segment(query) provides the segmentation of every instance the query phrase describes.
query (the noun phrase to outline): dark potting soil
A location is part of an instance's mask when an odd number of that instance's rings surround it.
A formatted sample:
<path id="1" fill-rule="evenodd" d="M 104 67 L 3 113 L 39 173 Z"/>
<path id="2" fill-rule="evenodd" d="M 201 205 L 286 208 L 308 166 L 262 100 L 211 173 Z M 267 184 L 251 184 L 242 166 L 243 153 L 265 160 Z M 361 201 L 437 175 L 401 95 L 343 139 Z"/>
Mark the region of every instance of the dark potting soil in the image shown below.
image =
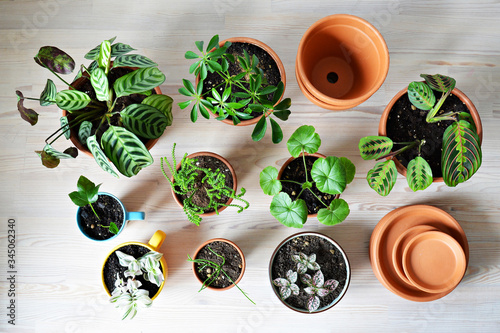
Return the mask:
<path id="1" fill-rule="evenodd" d="M 117 274 L 126 282 L 128 278 L 125 278 L 124 273 L 128 268 L 120 265 L 119 260 L 115 252 L 108 257 L 108 258 L 104 266 L 103 271 L 104 281 L 110 293 L 112 293 L 115 288 L 115 282 L 117 279 Z M 132 256 L 136 259 L 151 251 L 146 247 L 138 245 L 125 245 L 117 250 Z M 149 297 L 152 298 L 158 292 L 159 288 L 157 285 L 145 280 L 142 276 L 135 276 L 134 279 L 139 281 L 143 284 L 139 288 L 149 292 Z M 162 267 L 159 268 L 163 271 Z"/>
<path id="2" fill-rule="evenodd" d="M 409 142 L 425 139 L 425 143 L 421 148 L 421 157 L 427 161 L 432 169 L 433 177 L 442 177 L 441 162 L 442 145 L 443 135 L 447 127 L 453 123 L 453 121 L 442 121 L 434 123 L 427 123 L 426 118 L 428 111 L 423 111 L 415 108 L 411 103 L 407 94 L 403 94 L 395 103 L 389 114 L 387 122 L 387 137 L 391 138 L 394 142 Z M 437 115 L 452 112 L 465 112 L 471 114 L 466 106 L 457 96 L 450 94 L 445 101 Z M 403 166 L 407 167 L 409 161 L 418 156 L 418 145 L 396 156 Z M 437 102 L 440 98 L 442 93 L 433 90 Z M 395 145 L 391 151 L 395 151 L 405 146 L 403 145 Z"/>
<path id="3" fill-rule="evenodd" d="M 105 228 L 100 225 L 109 226 L 111 222 L 115 223 L 119 229 L 123 226 L 124 214 L 121 204 L 114 198 L 107 195 L 99 195 L 97 201 L 92 204 L 99 218 L 97 218 L 89 205 L 85 206 L 80 209 L 81 223 L 80 225 L 85 233 L 86 234 L 93 239 L 102 240 L 110 238 L 114 236 L 109 230 L 109 228 Z"/>
<path id="4" fill-rule="evenodd" d="M 208 156 L 198 156 L 196 165 L 203 168 L 207 168 L 213 171 L 217 170 L 225 176 L 225 185 L 229 188 L 233 189 L 233 178 L 232 174 L 230 170 L 225 163 L 218 159 L 214 157 Z M 196 187 L 198 189 L 192 197 L 193 203 L 200 207 L 206 207 L 210 201 L 206 194 L 206 189 L 212 189 L 212 187 L 205 183 L 201 183 L 206 174 L 204 172 L 198 171 L 198 176 L 195 178 L 198 183 Z M 214 200 L 222 204 L 226 203 L 229 199 L 229 197 L 222 195 L 220 199 Z M 185 196 L 175 194 L 180 198 L 181 203 L 192 194 L 190 193 Z M 206 209 L 205 213 L 213 212 L 213 209 Z"/>
<path id="5" fill-rule="evenodd" d="M 245 49 L 251 58 L 254 54 L 259 60 L 257 67 L 263 70 L 264 78 L 268 83 L 263 82 L 263 86 L 271 85 L 276 86 L 281 81 L 281 77 L 278 66 L 272 57 L 263 49 L 253 44 L 236 42 L 229 47 L 226 52 L 232 54 L 236 60 L 235 63 L 229 62 L 229 66 L 228 70 L 232 77 L 242 72 L 241 68 L 237 60 L 239 55 L 240 56 L 244 57 L 244 51 Z M 217 91 L 222 95 L 225 88 L 224 84 L 224 79 L 217 73 L 212 73 L 208 71 L 207 77 L 204 81 L 203 94 L 204 94 L 218 86 Z M 233 86 L 232 93 L 244 91 L 241 88 Z M 252 117 L 260 116 L 262 112 L 251 112 Z M 270 101 L 274 95 L 275 94 L 270 94 Z M 248 83 L 243 85 L 248 89 Z M 238 101 L 243 100 L 240 98 L 235 99 Z M 218 62 L 221 63 L 220 59 Z"/>
<path id="6" fill-rule="evenodd" d="M 326 194 L 319 191 L 315 184 L 313 184 L 312 188 L 309 190 L 304 190 L 300 196 L 306 203 L 308 210 L 308 214 L 315 214 L 322 208 L 326 208 L 311 192 L 310 190 L 316 194 L 323 202 L 329 206 L 331 202 L 335 199 L 335 195 Z M 306 182 L 306 174 L 304 168 L 304 163 L 302 157 L 299 157 L 290 162 L 283 172 L 281 178 L 283 180 L 293 180 L 302 184 Z M 288 182 L 282 182 L 282 191 L 288 193 L 293 201 L 295 201 L 302 189 L 300 185 Z M 311 170 L 314 163 L 319 157 L 307 156 L 305 157 L 306 163 L 308 181 L 312 181 Z"/>
<path id="7" fill-rule="evenodd" d="M 235 247 L 228 243 L 219 241 L 215 241 L 204 246 L 199 252 L 195 259 L 206 259 L 221 265 L 223 260 L 209 250 L 209 246 L 211 250 L 225 258 L 225 262 L 222 268 L 234 282 L 238 279 L 242 272 L 242 259 L 239 253 Z M 211 283 L 210 286 L 216 288 L 224 288 L 229 286 L 233 283 L 221 272 L 218 278 Z M 196 274 L 203 282 L 210 277 L 214 272 L 212 268 L 205 268 L 199 272 L 199 269 L 203 266 L 199 264 L 195 264 Z"/>
<path id="8" fill-rule="evenodd" d="M 324 281 L 333 279 L 339 282 L 337 288 L 325 297 L 319 297 L 320 301 L 320 308 L 327 306 L 333 302 L 340 294 L 344 288 L 347 282 L 347 272 L 346 263 L 340 250 L 335 246 L 322 237 L 308 235 L 294 238 L 284 244 L 277 252 L 274 258 L 271 269 L 271 277 L 273 280 L 277 278 L 286 278 L 286 273 L 290 270 L 297 272 L 297 263 L 293 262 L 291 258 L 292 255 L 297 255 L 301 252 L 307 255 L 316 254 L 316 261 L 319 265 L 324 276 Z M 297 308 L 307 310 L 307 302 L 310 297 L 304 290 L 307 286 L 301 280 L 299 275 L 296 283 L 300 290 L 299 295 L 296 296 L 292 295 L 285 300 L 286 303 Z M 312 277 L 317 271 L 308 270 L 307 273 Z M 273 285 L 276 290 L 279 296 L 279 288 Z"/>

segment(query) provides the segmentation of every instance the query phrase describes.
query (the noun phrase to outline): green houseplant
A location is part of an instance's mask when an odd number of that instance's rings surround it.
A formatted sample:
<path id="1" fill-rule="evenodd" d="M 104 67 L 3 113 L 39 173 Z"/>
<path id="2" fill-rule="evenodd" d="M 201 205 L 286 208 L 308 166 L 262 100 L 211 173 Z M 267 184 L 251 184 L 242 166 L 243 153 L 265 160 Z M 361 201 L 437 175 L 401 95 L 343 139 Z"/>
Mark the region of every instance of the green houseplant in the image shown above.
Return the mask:
<path id="1" fill-rule="evenodd" d="M 135 54 L 128 54 L 135 49 L 123 43 L 113 43 L 115 38 L 104 41 L 86 54 L 85 58 L 93 61 L 88 67 L 82 66 L 75 79 L 71 84 L 64 80 L 59 74 L 71 74 L 75 67 L 75 61 L 67 53 L 53 46 L 43 46 L 35 57 L 35 62 L 47 69 L 60 79 L 69 88 L 58 92 L 52 80 L 48 79 L 46 85 L 39 98 L 25 98 L 20 91 L 16 91 L 18 98 L 18 109 L 23 119 L 34 125 L 38 122 L 38 113 L 24 106 L 24 99 L 38 100 L 42 106 L 56 105 L 68 114 L 60 118 L 60 128 L 46 139 L 44 149 L 37 152 L 41 157 L 43 165 L 50 168 L 56 167 L 61 159 L 74 158 L 79 154 L 75 147 L 71 147 L 61 152 L 53 148 L 53 143 L 63 135 L 68 139 L 73 135 L 72 141 L 84 149 L 88 149 L 100 167 L 114 176 L 119 177 L 112 165 L 122 174 L 128 177 L 134 176 L 143 168 L 153 163 L 153 159 L 144 142 L 159 138 L 163 133 L 166 127 L 172 123 L 172 98 L 162 94 L 158 87 L 165 81 L 165 75 L 157 68 L 157 64 L 144 56 Z"/>
<path id="2" fill-rule="evenodd" d="M 232 42 L 227 41 L 223 45 L 219 45 L 219 38 L 216 34 L 210 41 L 205 50 L 203 41 L 194 42 L 201 55 L 191 51 L 186 51 L 185 59 L 196 60 L 190 67 L 189 72 L 195 75 L 197 81 L 194 85 L 190 80 L 183 79 L 183 86 L 178 92 L 192 99 L 178 104 L 182 110 L 191 105 L 191 122 L 197 122 L 199 112 L 204 118 L 208 119 L 211 113 L 215 115 L 217 120 L 222 120 L 230 119 L 235 126 L 243 121 L 251 119 L 259 119 L 256 123 L 252 135 L 253 141 L 259 141 L 264 137 L 267 127 L 268 117 L 272 130 L 272 141 L 279 144 L 284 136 L 279 125 L 271 116 L 272 115 L 284 121 L 288 119 L 290 112 L 291 100 L 287 98 L 279 102 L 284 92 L 284 82 L 280 82 L 275 86 L 268 83 L 261 68 L 259 68 L 259 59 L 254 55 L 250 56 L 245 50 L 243 56 L 235 56 L 227 51 Z M 207 84 L 206 79 L 209 72 L 218 74 L 222 80 L 219 85 L 204 92 L 204 88 Z M 236 72 L 230 72 L 233 67 L 237 68 Z"/>
<path id="3" fill-rule="evenodd" d="M 410 82 L 407 91 L 407 97 L 411 103 L 413 112 L 426 112 L 424 124 L 442 123 L 445 128 L 442 138 L 442 146 L 440 158 L 441 169 L 444 182 L 447 186 L 454 187 L 470 179 L 479 168 L 482 160 L 482 154 L 480 140 L 475 122 L 470 113 L 443 109 L 443 105 L 454 89 L 456 82 L 453 78 L 438 74 L 433 75 L 421 74 L 426 82 Z M 433 173 L 428 161 L 420 155 L 427 143 L 425 137 L 418 137 L 414 135 L 414 141 L 402 142 L 395 142 L 387 136 L 370 136 L 362 138 L 359 143 L 359 150 L 362 158 L 366 160 L 389 158 L 385 161 L 379 162 L 368 172 L 367 180 L 371 188 L 384 197 L 388 195 L 396 182 L 397 170 L 393 157 L 413 148 L 418 150 L 417 156 L 410 160 L 407 166 L 406 176 L 409 187 L 414 191 L 426 189 L 433 181 Z M 393 149 L 394 145 L 400 145 L 400 149 Z M 438 100 L 436 97 L 435 92 L 441 94 Z"/>
<path id="4" fill-rule="evenodd" d="M 315 131 L 314 126 L 303 125 L 294 132 L 286 143 L 293 160 L 299 158 L 299 162 L 304 166 L 299 168 L 303 171 L 304 177 L 303 181 L 280 178 L 278 170 L 272 166 L 266 167 L 260 174 L 260 185 L 264 193 L 273 196 L 270 208 L 272 215 L 281 223 L 289 227 L 302 228 L 307 219 L 309 209 L 305 200 L 300 197 L 304 194 L 309 194 L 317 200 L 320 208 L 317 212 L 318 221 L 326 225 L 334 225 L 344 221 L 350 211 L 346 201 L 337 197 L 345 190 L 347 184 L 351 183 L 355 175 L 355 166 L 349 159 L 342 157 L 329 156 L 325 158 L 316 158 L 309 171 L 306 162 L 307 154 L 313 154 L 317 152 L 321 144 L 320 136 Z M 283 191 L 283 184 L 295 184 L 296 188 L 290 193 Z M 327 197 L 331 203 L 326 203 Z"/>

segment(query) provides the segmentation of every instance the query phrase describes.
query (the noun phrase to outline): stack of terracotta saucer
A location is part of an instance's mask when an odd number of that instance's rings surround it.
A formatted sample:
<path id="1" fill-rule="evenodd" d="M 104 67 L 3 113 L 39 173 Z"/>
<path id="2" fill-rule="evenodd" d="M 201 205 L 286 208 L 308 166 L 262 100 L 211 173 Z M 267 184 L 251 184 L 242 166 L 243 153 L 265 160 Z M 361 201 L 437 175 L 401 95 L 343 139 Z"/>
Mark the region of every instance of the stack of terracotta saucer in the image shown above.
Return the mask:
<path id="1" fill-rule="evenodd" d="M 461 282 L 467 267 L 469 252 L 467 239 L 463 230 L 455 219 L 445 212 L 435 207 L 423 205 L 400 207 L 386 215 L 377 225 L 372 234 L 370 242 L 370 258 L 373 270 L 376 276 L 383 285 L 392 292 L 408 300 L 425 302 L 438 299 L 450 293 Z"/>

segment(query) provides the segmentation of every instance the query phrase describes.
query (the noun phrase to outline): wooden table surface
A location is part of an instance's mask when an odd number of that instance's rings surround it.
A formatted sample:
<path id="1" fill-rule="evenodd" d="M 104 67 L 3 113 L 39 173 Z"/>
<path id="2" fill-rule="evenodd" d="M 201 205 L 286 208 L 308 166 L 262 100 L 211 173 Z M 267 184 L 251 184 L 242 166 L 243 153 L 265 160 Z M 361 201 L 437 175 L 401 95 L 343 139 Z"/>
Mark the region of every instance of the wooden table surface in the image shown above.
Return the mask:
<path id="1" fill-rule="evenodd" d="M 0 182 L 0 332 L 370 332 L 500 332 L 500 326 L 500 88 L 500 9 L 498 1 L 395 1 L 255 0 L 113 1 L 21 0 L 0 2 Z M 133 178 L 115 178 L 103 172 L 91 158 L 82 155 L 75 161 L 64 160 L 57 169 L 44 169 L 34 151 L 43 148 L 43 141 L 54 129 L 61 112 L 54 106 L 41 109 L 36 102 L 27 103 L 42 115 L 35 128 L 21 120 L 16 109 L 15 89 L 36 97 L 51 75 L 32 60 L 41 45 L 56 45 L 73 56 L 78 64 L 84 62 L 83 54 L 103 40 L 114 36 L 157 62 L 168 78 L 160 88 L 177 102 L 186 100 L 177 91 L 188 74 L 190 61 L 184 59 L 184 52 L 194 49 L 194 40 L 207 40 L 216 33 L 222 37 L 247 36 L 261 40 L 273 48 L 283 61 L 287 75 L 286 95 L 292 99 L 292 116 L 283 126 L 285 141 L 299 125 L 314 125 L 322 139 L 321 153 L 351 158 L 357 168 L 355 180 L 343 194 L 352 212 L 343 224 L 329 228 L 310 218 L 302 230 L 322 232 L 338 241 L 348 254 L 352 267 L 352 282 L 344 298 L 331 310 L 315 315 L 300 315 L 284 307 L 274 295 L 267 276 L 270 255 L 282 239 L 299 231 L 282 226 L 269 214 L 270 197 L 263 194 L 259 186 L 259 172 L 268 165 L 280 166 L 288 156 L 285 142 L 273 146 L 269 132 L 261 142 L 251 141 L 251 127 L 237 128 L 204 118 L 193 124 L 188 113 L 173 105 L 174 122 L 151 151 L 156 162 Z M 360 137 L 376 134 L 381 113 L 393 95 L 424 72 L 450 75 L 477 106 L 484 126 L 483 165 L 471 180 L 452 189 L 436 182 L 423 192 L 412 193 L 401 175 L 390 196 L 381 197 L 370 189 L 364 177 L 374 163 L 360 159 L 357 147 Z M 471 259 L 464 279 L 451 294 L 432 303 L 411 302 L 389 292 L 374 276 L 368 256 L 369 238 L 378 221 L 391 210 L 410 204 L 429 204 L 443 209 L 457 219 L 468 237 Z M 382 87 L 364 104 L 344 112 L 332 112 L 313 105 L 301 92 L 294 77 L 295 58 L 300 39 L 308 27 L 318 19 L 334 13 L 348 13 L 367 19 L 383 34 L 390 51 L 390 70 Z M 246 188 L 251 207 L 240 215 L 230 208 L 219 216 L 205 218 L 200 228 L 189 223 L 170 195 L 170 188 L 160 171 L 159 157 L 168 156 L 175 141 L 179 158 L 185 152 L 209 150 L 227 157 L 237 171 L 239 186 Z M 147 241 L 157 229 L 167 233 L 162 249 L 170 270 L 165 287 L 151 308 L 138 314 L 134 320 L 121 321 L 121 313 L 110 304 L 100 281 L 101 266 L 108 250 L 125 241 Z M 131 222 L 117 239 L 100 243 L 89 241 L 79 231 L 75 222 L 76 208 L 68 197 L 81 174 L 102 185 L 101 189 L 119 196 L 130 211 L 145 211 L 147 220 Z M 258 305 L 252 305 L 236 290 L 198 293 L 199 286 L 186 259 L 202 241 L 221 236 L 237 242 L 247 257 L 247 269 L 240 285 Z M 9 218 L 14 220 L 16 233 L 15 280 L 15 326 L 8 324 L 8 295 L 7 238 Z"/>

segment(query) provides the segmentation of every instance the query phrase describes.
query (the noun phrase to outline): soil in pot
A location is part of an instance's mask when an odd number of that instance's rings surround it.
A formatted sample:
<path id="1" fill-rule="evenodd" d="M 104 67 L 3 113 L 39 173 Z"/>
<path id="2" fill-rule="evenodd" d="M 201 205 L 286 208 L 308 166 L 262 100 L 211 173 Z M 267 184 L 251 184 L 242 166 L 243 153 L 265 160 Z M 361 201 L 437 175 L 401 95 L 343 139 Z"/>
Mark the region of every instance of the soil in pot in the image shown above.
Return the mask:
<path id="1" fill-rule="evenodd" d="M 281 178 L 283 180 L 293 180 L 302 184 L 306 182 L 306 174 L 304 169 L 304 165 L 302 157 L 299 157 L 290 162 L 283 172 Z M 308 190 L 304 190 L 300 196 L 306 203 L 308 211 L 308 214 L 315 214 L 322 208 L 327 208 Z M 288 193 L 293 201 L 295 201 L 302 189 L 300 185 L 288 182 L 282 182 L 282 191 Z M 337 196 L 323 193 L 321 193 L 314 183 L 311 189 L 326 205 L 329 205 Z M 307 175 L 309 181 L 312 181 L 311 170 L 314 163 L 318 158 L 313 156 L 305 156 L 306 163 Z"/>
<path id="2" fill-rule="evenodd" d="M 403 94 L 396 102 L 390 112 L 387 121 L 387 137 L 391 138 L 394 142 L 409 142 L 425 139 L 426 143 L 421 148 L 421 155 L 430 165 L 434 178 L 442 177 L 441 162 L 442 145 L 443 135 L 447 127 L 453 123 L 453 121 L 442 121 L 434 123 L 426 123 L 426 117 L 429 111 L 423 111 L 415 108 L 411 103 L 407 94 Z M 456 96 L 450 93 L 437 115 L 450 112 L 465 112 L 471 114 L 466 105 Z M 418 156 L 418 146 L 417 146 L 395 156 L 405 168 L 411 160 Z M 440 98 L 442 93 L 433 90 L 437 102 Z M 393 152 L 403 147 L 405 145 L 394 145 Z"/>
<path id="3" fill-rule="evenodd" d="M 85 206 L 80 209 L 80 226 L 85 234 L 91 238 L 97 240 L 104 240 L 116 236 L 109 231 L 109 228 L 105 228 L 98 225 L 109 226 L 113 221 L 120 230 L 124 222 L 124 212 L 120 203 L 113 197 L 106 195 L 99 195 L 97 201 L 92 204 L 99 218 L 97 218 L 89 205 Z"/>
<path id="4" fill-rule="evenodd" d="M 324 297 L 320 297 L 320 304 L 319 309 L 329 305 L 341 294 L 347 282 L 348 275 L 345 261 L 341 251 L 334 245 L 327 240 L 321 237 L 310 235 L 305 235 L 294 238 L 284 244 L 277 252 L 274 258 L 271 269 L 271 276 L 272 280 L 279 278 L 286 278 L 286 273 L 290 270 L 297 272 L 297 263 L 293 262 L 291 258 L 292 255 L 297 255 L 302 252 L 307 255 L 316 254 L 316 261 L 319 265 L 324 276 L 324 281 L 333 279 L 339 282 L 337 288 L 332 292 Z M 307 286 L 303 283 L 299 277 L 295 283 L 296 283 L 300 290 L 299 295 L 292 295 L 285 300 L 286 303 L 294 307 L 307 311 L 307 302 L 310 297 L 304 290 Z M 307 270 L 307 274 L 313 276 L 316 271 Z M 279 296 L 279 287 L 274 287 Z"/>
<path id="5" fill-rule="evenodd" d="M 117 273 L 125 282 L 124 272 L 129 269 L 120 265 L 119 260 L 115 252 L 113 252 L 108 258 L 104 266 L 103 271 L 103 275 L 105 284 L 111 294 L 115 288 L 115 282 L 117 278 Z M 131 244 L 133 245 L 127 245 L 120 248 L 117 250 L 132 256 L 136 258 L 136 259 L 151 251 L 149 248 L 139 245 Z M 151 298 L 156 295 L 159 289 L 157 285 L 145 280 L 142 275 L 140 276 L 135 276 L 134 278 L 142 283 L 140 289 L 147 290 L 149 293 L 149 297 Z M 159 268 L 163 271 L 162 267 Z"/>
<path id="6" fill-rule="evenodd" d="M 244 51 L 245 49 L 251 58 L 254 55 L 260 60 L 257 67 L 263 70 L 265 80 L 267 80 L 267 84 L 263 84 L 263 86 L 271 85 L 276 86 L 281 81 L 281 77 L 278 66 L 272 57 L 263 49 L 255 45 L 247 43 L 233 42 L 226 52 L 232 54 L 237 61 L 238 56 L 244 57 Z M 207 77 L 204 81 L 203 94 L 204 94 L 216 87 L 217 91 L 222 95 L 225 88 L 224 79 L 217 73 L 208 71 Z M 229 62 L 229 66 L 228 70 L 232 77 L 240 73 L 241 73 L 241 68 L 238 63 L 238 61 L 234 63 Z M 260 116 L 262 112 L 253 112 L 250 114 L 254 117 Z M 242 92 L 242 88 L 234 87 L 233 92 Z M 238 101 L 243 100 L 240 98 L 235 99 Z M 249 84 L 244 84 L 247 89 Z M 270 100 L 272 100 L 273 93 Z M 218 62 L 221 63 L 220 59 Z"/>
<path id="7" fill-rule="evenodd" d="M 222 259 L 210 251 L 209 248 L 216 253 L 224 257 L 225 258 L 225 262 L 222 268 L 229 276 L 233 281 L 237 281 L 242 272 L 242 259 L 239 253 L 235 247 L 228 243 L 220 241 L 215 241 L 204 246 L 198 253 L 195 259 L 206 259 L 218 264 L 222 264 Z M 218 278 L 211 283 L 209 287 L 220 288 L 225 288 L 233 284 L 221 271 L 221 273 Z M 207 280 L 214 271 L 210 268 L 206 268 L 200 271 L 198 270 L 203 266 L 199 264 L 195 264 L 195 274 L 203 281 Z"/>
<path id="8" fill-rule="evenodd" d="M 197 160 L 196 165 L 203 168 L 207 168 L 213 170 L 213 171 L 219 169 L 220 172 L 225 175 L 225 185 L 229 188 L 233 189 L 233 176 L 230 170 L 224 162 L 214 157 L 210 156 L 197 156 L 196 158 Z M 212 187 L 205 183 L 201 183 L 206 174 L 204 172 L 198 171 L 198 175 L 196 178 L 197 184 L 196 188 L 198 189 L 192 197 L 192 200 L 194 204 L 200 207 L 205 207 L 209 204 L 210 200 L 206 195 L 206 189 L 211 189 Z M 221 198 L 216 200 L 218 202 L 222 204 L 226 203 L 230 198 L 222 194 Z M 180 200 L 182 202 L 192 194 L 190 193 L 185 196 L 175 194 Z M 215 211 L 212 209 L 204 211 L 208 213 Z"/>

